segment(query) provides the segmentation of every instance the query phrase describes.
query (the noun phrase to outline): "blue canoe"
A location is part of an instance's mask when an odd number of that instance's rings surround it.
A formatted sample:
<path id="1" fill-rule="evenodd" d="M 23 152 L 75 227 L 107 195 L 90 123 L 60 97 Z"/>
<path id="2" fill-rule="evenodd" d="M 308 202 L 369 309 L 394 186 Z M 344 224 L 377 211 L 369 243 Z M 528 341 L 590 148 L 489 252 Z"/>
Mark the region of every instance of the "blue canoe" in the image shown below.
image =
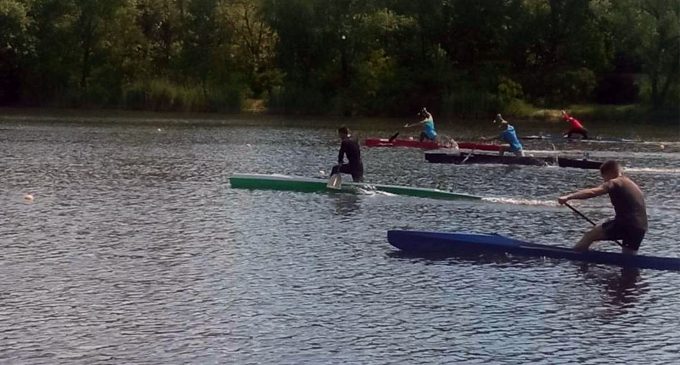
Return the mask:
<path id="1" fill-rule="evenodd" d="M 580 252 L 569 248 L 544 245 L 521 241 L 495 234 L 457 233 L 397 230 L 389 230 L 387 236 L 390 244 L 405 252 L 420 254 L 467 254 L 475 252 L 498 253 L 507 253 L 522 256 L 549 257 L 614 265 L 663 270 L 680 270 L 680 258 L 661 257 L 638 255 L 625 255 L 620 253 L 596 251 Z"/>

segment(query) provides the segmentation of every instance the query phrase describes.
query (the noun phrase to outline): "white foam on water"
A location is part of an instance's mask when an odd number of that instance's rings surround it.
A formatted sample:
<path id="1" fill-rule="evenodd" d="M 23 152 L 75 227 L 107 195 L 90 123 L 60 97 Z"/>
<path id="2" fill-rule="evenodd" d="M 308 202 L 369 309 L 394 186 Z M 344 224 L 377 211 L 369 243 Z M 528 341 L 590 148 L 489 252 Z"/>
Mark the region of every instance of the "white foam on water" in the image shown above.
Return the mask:
<path id="1" fill-rule="evenodd" d="M 364 195 L 377 196 L 375 195 L 384 196 L 397 196 L 397 194 L 394 194 L 387 192 L 379 190 L 376 190 L 373 186 L 369 185 L 366 185 L 362 186 L 357 186 L 356 189 L 357 193 Z"/>
<path id="2" fill-rule="evenodd" d="M 656 145 L 662 146 L 660 145 L 668 146 L 668 145 L 672 146 L 676 146 L 680 145 L 680 141 L 643 141 L 645 142 L 641 142 L 641 144 Z"/>
<path id="3" fill-rule="evenodd" d="M 670 174 L 680 174 L 680 168 L 624 168 L 625 173 L 626 172 L 641 173 L 649 173 Z"/>
<path id="4" fill-rule="evenodd" d="M 483 197 L 482 201 L 505 204 L 521 205 L 532 206 L 544 206 L 555 207 L 559 205 L 556 200 L 551 200 L 529 199 L 513 198 L 491 197 Z"/>
<path id="5" fill-rule="evenodd" d="M 397 196 L 399 195 L 383 191 L 377 190 L 373 192 L 374 194 L 383 196 L 387 196 L 392 197 Z"/>

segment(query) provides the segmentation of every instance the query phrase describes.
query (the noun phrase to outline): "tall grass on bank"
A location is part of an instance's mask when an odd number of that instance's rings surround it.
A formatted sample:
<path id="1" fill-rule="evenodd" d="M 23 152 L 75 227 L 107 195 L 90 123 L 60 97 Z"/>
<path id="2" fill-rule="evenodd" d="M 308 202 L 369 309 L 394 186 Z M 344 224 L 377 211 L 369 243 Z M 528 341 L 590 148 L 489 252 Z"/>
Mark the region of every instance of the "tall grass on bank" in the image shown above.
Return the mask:
<path id="1" fill-rule="evenodd" d="M 676 123 L 680 122 L 680 115 L 678 110 L 666 109 L 655 110 L 644 104 L 611 105 L 593 104 L 574 104 L 576 105 L 556 106 L 551 109 L 547 108 L 543 109 L 533 108 L 527 113 L 520 116 L 528 119 L 545 120 L 552 120 L 554 121 L 562 119 L 561 110 L 566 110 L 571 114 L 576 116 L 580 119 L 594 121 L 644 122 L 665 122 Z"/>
<path id="2" fill-rule="evenodd" d="M 677 124 L 680 123 L 680 107 L 676 108 L 671 108 L 655 109 L 646 104 L 609 105 L 595 104 L 579 104 L 569 106 L 565 109 L 569 110 L 571 114 L 578 115 L 584 118 L 592 120 L 613 121 L 640 122 L 664 122 Z"/>
<path id="3" fill-rule="evenodd" d="M 467 119 L 486 119 L 498 113 L 502 113 L 509 116 L 528 116 L 536 109 L 526 101 L 516 98 L 503 98 L 491 93 L 477 90 L 462 90 L 446 95 L 442 99 L 442 113 L 445 115 Z"/>
<path id="4" fill-rule="evenodd" d="M 166 80 L 157 79 L 147 82 L 139 82 L 126 87 L 123 93 L 123 107 L 128 109 L 162 111 L 199 112 L 216 112 L 225 111 L 229 112 L 240 111 L 244 98 L 243 93 L 236 87 L 225 86 L 220 88 L 214 87 L 203 88 L 198 85 L 179 85 Z"/>

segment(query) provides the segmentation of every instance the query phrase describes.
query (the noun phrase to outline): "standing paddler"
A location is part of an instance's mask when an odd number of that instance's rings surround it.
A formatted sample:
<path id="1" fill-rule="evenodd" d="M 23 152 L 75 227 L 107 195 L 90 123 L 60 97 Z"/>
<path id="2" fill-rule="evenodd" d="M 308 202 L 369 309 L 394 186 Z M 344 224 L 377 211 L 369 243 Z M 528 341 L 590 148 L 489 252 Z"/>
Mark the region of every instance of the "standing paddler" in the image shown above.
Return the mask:
<path id="1" fill-rule="evenodd" d="M 646 208 L 643 193 L 636 183 L 622 173 L 622 169 L 616 161 L 608 160 L 601 165 L 600 170 L 604 183 L 597 187 L 582 190 L 560 197 L 557 202 L 564 204 L 570 200 L 579 199 L 588 199 L 602 195 L 608 194 L 615 211 L 615 218 L 597 225 L 587 232 L 575 246 L 576 250 L 588 250 L 594 241 L 622 239 L 622 253 L 629 254 L 636 254 L 648 228 Z"/>
<path id="2" fill-rule="evenodd" d="M 363 164 L 361 159 L 360 146 L 355 140 L 351 139 L 350 130 L 344 126 L 338 129 L 338 135 L 341 140 L 341 144 L 338 156 L 338 165 L 334 166 L 331 172 L 331 176 L 339 173 L 351 174 L 354 182 L 363 182 Z M 344 157 L 347 156 L 348 163 L 344 163 Z"/>

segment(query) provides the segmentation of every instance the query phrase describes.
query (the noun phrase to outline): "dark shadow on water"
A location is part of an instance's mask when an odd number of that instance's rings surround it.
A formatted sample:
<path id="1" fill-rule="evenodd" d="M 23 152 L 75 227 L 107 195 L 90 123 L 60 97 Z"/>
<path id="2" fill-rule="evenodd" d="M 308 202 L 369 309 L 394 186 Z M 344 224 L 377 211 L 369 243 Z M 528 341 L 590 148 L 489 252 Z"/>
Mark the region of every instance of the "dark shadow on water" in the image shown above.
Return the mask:
<path id="1" fill-rule="evenodd" d="M 639 302 L 641 296 L 649 291 L 649 287 L 646 281 L 642 280 L 641 269 L 632 267 L 617 267 L 579 263 L 579 272 L 582 276 L 586 285 L 602 290 L 604 306 L 610 310 L 602 313 L 603 317 L 608 317 L 612 315 L 622 314 L 633 308 L 635 304 Z"/>
<path id="2" fill-rule="evenodd" d="M 459 252 L 451 253 L 412 253 L 400 251 L 390 251 L 387 255 L 393 258 L 401 259 L 405 259 L 416 262 L 445 261 L 452 264 L 461 263 L 466 264 L 488 266 L 486 265 L 500 266 L 504 267 L 509 266 L 515 266 L 528 267 L 544 261 L 543 258 L 520 256 L 515 256 L 503 253 L 481 253 L 477 252 L 463 253 Z"/>
<path id="3" fill-rule="evenodd" d="M 608 310 L 599 314 L 606 318 L 622 314 L 633 308 L 638 303 L 641 296 L 649 291 L 648 284 L 641 277 L 641 269 L 632 267 L 623 267 L 608 265 L 538 257 L 515 256 L 502 253 L 457 253 L 417 254 L 400 251 L 392 251 L 387 254 L 389 257 L 417 262 L 446 262 L 450 264 L 460 264 L 502 267 L 535 267 L 539 265 L 550 265 L 560 263 L 568 263 L 567 269 L 573 265 L 577 268 L 578 275 L 573 278 L 581 277 L 584 284 L 603 294 L 603 304 Z"/>
<path id="4" fill-rule="evenodd" d="M 345 193 L 338 193 L 336 194 L 331 194 L 335 207 L 336 214 L 343 216 L 354 216 L 360 211 L 361 205 L 359 204 L 361 197 L 355 194 Z"/>

